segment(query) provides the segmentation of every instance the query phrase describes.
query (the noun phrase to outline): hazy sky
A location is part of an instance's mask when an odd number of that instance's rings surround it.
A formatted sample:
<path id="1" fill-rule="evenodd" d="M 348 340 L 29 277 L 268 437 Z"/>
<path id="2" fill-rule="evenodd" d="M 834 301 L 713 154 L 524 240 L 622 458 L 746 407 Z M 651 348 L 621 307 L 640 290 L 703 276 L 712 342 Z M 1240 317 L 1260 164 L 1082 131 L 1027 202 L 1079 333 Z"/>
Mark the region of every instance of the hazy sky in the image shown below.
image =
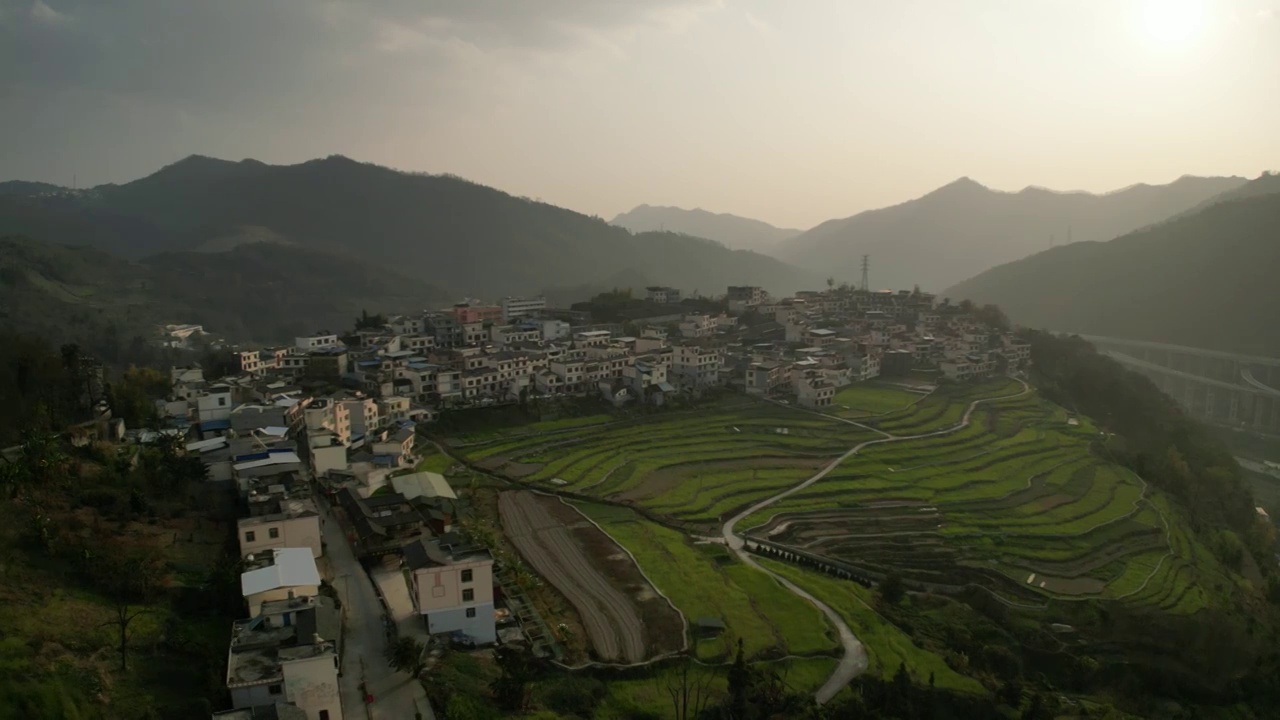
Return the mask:
<path id="1" fill-rule="evenodd" d="M 965 174 L 1000 190 L 1034 185 L 1101 191 L 1139 182 L 1167 182 L 1182 174 L 1248 174 L 1280 166 L 1280 0 L 332 0 L 0 0 L 0 179 L 21 178 L 82 185 L 133 179 L 192 153 L 284 163 L 335 153 L 405 169 L 454 174 L 606 218 L 640 203 L 697 206 L 799 227 L 912 198 Z"/>

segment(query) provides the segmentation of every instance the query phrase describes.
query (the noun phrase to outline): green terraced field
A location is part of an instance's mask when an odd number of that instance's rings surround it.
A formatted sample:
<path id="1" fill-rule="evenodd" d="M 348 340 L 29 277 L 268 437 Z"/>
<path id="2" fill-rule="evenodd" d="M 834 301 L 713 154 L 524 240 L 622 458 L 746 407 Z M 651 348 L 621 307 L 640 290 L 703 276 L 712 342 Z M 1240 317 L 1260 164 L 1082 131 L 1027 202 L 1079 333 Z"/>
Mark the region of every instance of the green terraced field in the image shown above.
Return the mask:
<path id="1" fill-rule="evenodd" d="M 456 451 L 494 471 L 549 489 L 559 488 L 608 499 L 633 503 L 681 522 L 706 526 L 709 531 L 735 510 L 802 482 L 855 444 L 874 437 L 873 432 L 815 414 L 740 397 L 703 411 L 662 414 L 624 423 L 588 423 L 558 426 L 554 431 L 530 432 L 527 426 L 455 446 Z"/>
<path id="2" fill-rule="evenodd" d="M 576 507 L 599 525 L 632 553 L 659 591 L 666 594 L 689 621 L 708 616 L 723 619 L 727 628 L 722 637 L 697 641 L 697 655 L 703 658 L 725 658 L 730 657 L 739 637 L 743 639 L 745 651 L 749 657 L 835 653 L 838 647 L 832 631 L 819 611 L 809 603 L 792 594 L 767 575 L 735 560 L 722 545 L 696 545 L 679 532 L 645 520 L 633 512 L 615 506 L 575 503 Z"/>
<path id="3" fill-rule="evenodd" d="M 1110 598 L 1190 613 L 1212 601 L 1206 590 L 1229 580 L 1207 550 L 1166 521 L 1171 510 L 1161 497 L 1133 473 L 1094 454 L 1089 446 L 1100 438 L 1086 417 L 1070 423 L 1067 411 L 1032 394 L 981 404 L 967 427 L 948 434 L 870 445 L 843 463 L 821 481 L 744 520 L 741 526 L 753 535 L 841 561 L 874 573 L 895 570 L 912 580 L 954 587 L 975 581 L 1028 604 L 1047 598 Z M 875 427 L 897 434 L 919 434 L 958 417 L 975 397 L 1009 395 L 1013 389 L 1007 384 L 989 383 L 954 392 L 936 393 L 908 410 L 877 418 Z"/>

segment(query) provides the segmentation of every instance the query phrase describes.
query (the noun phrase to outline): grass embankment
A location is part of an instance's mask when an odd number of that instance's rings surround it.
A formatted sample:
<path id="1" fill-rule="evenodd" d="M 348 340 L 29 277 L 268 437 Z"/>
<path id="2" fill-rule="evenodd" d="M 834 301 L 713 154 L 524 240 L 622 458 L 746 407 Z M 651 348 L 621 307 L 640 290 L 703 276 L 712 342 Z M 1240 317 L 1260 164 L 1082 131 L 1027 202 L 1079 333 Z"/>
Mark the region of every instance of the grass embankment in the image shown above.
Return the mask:
<path id="1" fill-rule="evenodd" d="M 832 407 L 834 413 L 846 418 L 855 419 L 883 414 L 902 410 L 926 397 L 925 393 L 913 392 L 899 388 L 871 383 L 857 383 L 842 390 L 835 396 Z"/>

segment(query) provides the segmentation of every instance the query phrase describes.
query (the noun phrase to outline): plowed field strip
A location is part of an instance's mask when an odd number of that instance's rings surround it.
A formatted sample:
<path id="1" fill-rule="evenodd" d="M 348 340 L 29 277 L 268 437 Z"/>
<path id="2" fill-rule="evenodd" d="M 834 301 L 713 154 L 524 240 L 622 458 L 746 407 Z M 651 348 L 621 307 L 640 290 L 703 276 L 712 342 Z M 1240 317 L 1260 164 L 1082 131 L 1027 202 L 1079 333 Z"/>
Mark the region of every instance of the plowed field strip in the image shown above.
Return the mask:
<path id="1" fill-rule="evenodd" d="M 634 604 L 613 586 L 603 574 L 592 565 L 565 525 L 552 517 L 533 494 L 521 491 L 503 492 L 499 498 L 499 510 L 504 529 L 522 556 L 569 600 L 579 612 L 596 652 L 601 658 L 635 663 L 643 660 L 645 655 L 642 625 Z"/>

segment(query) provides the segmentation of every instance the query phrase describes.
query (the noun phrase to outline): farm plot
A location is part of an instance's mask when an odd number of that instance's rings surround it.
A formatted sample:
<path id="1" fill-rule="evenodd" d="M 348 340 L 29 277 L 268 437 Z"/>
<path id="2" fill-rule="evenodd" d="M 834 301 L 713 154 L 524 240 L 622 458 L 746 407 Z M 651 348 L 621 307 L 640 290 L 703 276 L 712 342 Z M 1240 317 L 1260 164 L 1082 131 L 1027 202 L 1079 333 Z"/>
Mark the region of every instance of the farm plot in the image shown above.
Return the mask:
<path id="1" fill-rule="evenodd" d="M 1098 436 L 1085 418 L 1070 424 L 1065 410 L 1033 395 L 991 401 L 973 414 L 969 427 L 947 434 L 872 445 L 848 460 L 821 481 L 752 516 L 742 523 L 751 536 L 832 558 L 875 575 L 894 571 L 911 580 L 945 586 L 995 582 L 1001 593 L 1065 598 L 1104 597 L 1189 611 L 1207 604 L 1202 589 L 1223 580 L 1219 567 L 1191 539 L 1169 527 L 1168 509 L 1154 491 L 1129 471 L 1092 453 L 1089 446 Z M 992 383 L 928 397 L 905 413 L 886 415 L 880 428 L 899 434 L 915 434 L 959 413 L 976 397 L 1006 395 L 1010 388 Z"/>
<path id="2" fill-rule="evenodd" d="M 509 491 L 499 495 L 499 510 L 505 532 L 527 562 L 570 601 L 581 617 L 596 657 L 606 661 L 634 663 L 644 660 L 646 656 L 679 649 L 683 624 L 676 610 L 653 590 L 627 554 L 574 510 L 554 498 L 523 491 Z"/>
<path id="3" fill-rule="evenodd" d="M 704 527 L 708 531 L 735 510 L 803 481 L 850 447 L 875 435 L 865 430 L 811 413 L 742 398 L 718 405 L 709 412 L 666 414 L 623 424 L 582 426 L 554 433 L 507 435 L 458 449 L 485 468 L 534 485 L 635 504 L 685 524 Z"/>
<path id="4" fill-rule="evenodd" d="M 628 508 L 575 502 L 579 510 L 592 519 L 635 556 L 642 569 L 691 622 L 707 617 L 720 619 L 726 627 L 721 635 L 695 640 L 692 646 L 698 657 L 708 660 L 730 659 L 740 637 L 744 643 L 744 651 L 749 658 L 759 659 L 791 655 L 804 656 L 831 655 L 839 645 L 819 610 L 793 594 L 765 574 L 738 561 L 722 545 L 696 544 L 675 530 L 647 521 Z"/>

